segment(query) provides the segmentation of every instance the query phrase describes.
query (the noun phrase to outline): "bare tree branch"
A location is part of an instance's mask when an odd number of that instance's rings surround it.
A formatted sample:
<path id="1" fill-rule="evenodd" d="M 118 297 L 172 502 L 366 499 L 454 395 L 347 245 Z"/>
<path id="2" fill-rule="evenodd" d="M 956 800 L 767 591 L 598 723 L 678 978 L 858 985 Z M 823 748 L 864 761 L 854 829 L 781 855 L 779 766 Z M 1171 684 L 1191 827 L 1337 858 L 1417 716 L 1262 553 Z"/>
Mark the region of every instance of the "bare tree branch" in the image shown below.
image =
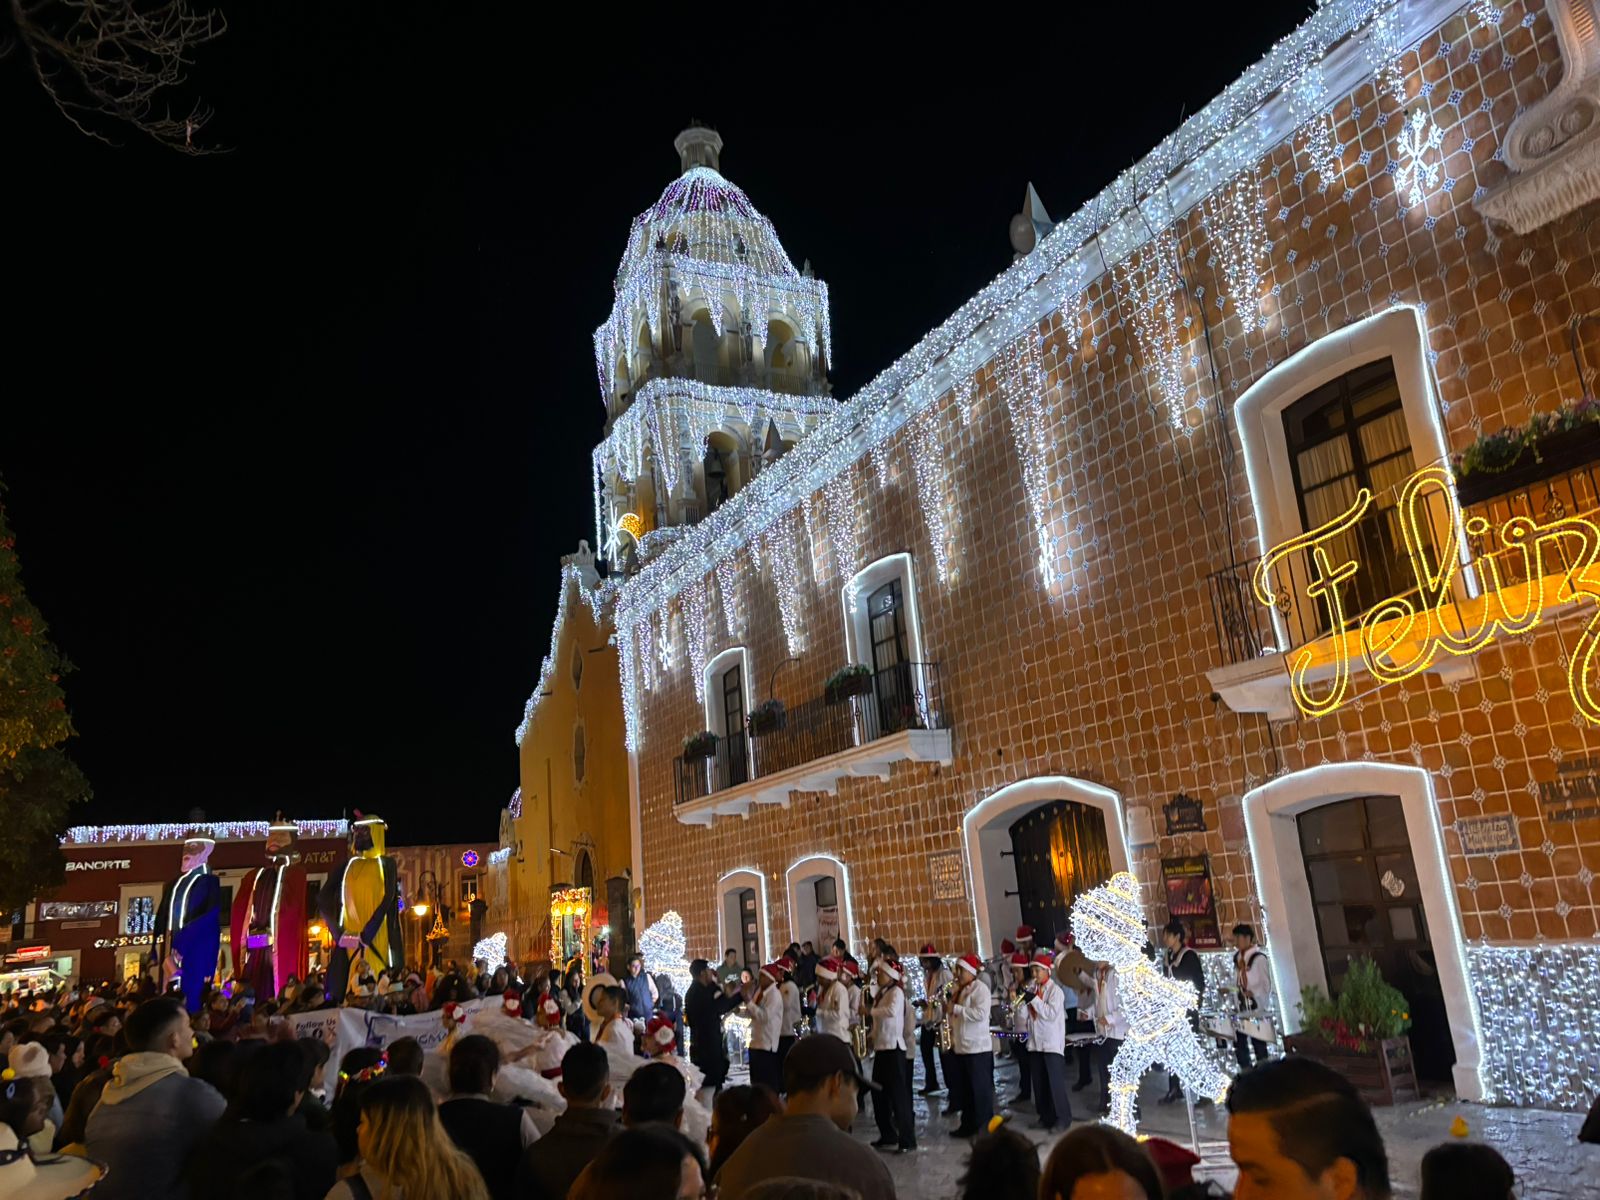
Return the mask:
<path id="1" fill-rule="evenodd" d="M 37 79 L 63 116 L 84 135 L 115 145 L 111 137 L 99 127 L 102 117 L 129 125 L 169 148 L 192 154 L 215 153 L 215 149 L 196 145 L 194 138 L 213 116 L 211 109 L 197 103 L 185 116 L 174 116 L 162 101 L 162 92 L 184 83 L 194 49 L 224 34 L 228 23 L 218 12 L 194 13 L 186 0 L 162 0 L 146 5 L 110 0 L 8 0 L 16 34 Z"/>

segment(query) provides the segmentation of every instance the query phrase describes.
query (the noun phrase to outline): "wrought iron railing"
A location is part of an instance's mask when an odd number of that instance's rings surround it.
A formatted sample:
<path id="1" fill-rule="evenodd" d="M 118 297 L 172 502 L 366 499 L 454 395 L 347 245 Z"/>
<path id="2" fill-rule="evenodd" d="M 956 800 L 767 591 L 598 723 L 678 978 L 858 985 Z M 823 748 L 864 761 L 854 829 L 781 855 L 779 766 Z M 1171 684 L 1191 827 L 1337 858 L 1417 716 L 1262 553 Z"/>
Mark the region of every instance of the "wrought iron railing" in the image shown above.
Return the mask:
<path id="1" fill-rule="evenodd" d="M 765 777 L 907 730 L 947 729 L 938 664 L 902 662 L 869 675 L 870 688 L 831 704 L 823 695 L 786 710 L 781 723 L 756 733 L 716 738 L 714 751 L 709 755 L 677 758 L 677 803 L 691 802 L 758 778 Z"/>
<path id="2" fill-rule="evenodd" d="M 1411 524 L 1423 541 L 1427 564 L 1437 565 L 1444 553 L 1461 560 L 1448 593 L 1433 599 L 1444 625 L 1464 629 L 1470 620 L 1461 603 L 1488 587 L 1490 562 L 1496 584 L 1504 589 L 1531 583 L 1530 572 L 1539 570 L 1539 560 L 1501 542 L 1502 527 L 1515 517 L 1543 523 L 1578 514 L 1593 519 L 1600 513 L 1600 464 L 1591 464 L 1458 506 L 1461 522 L 1453 523 L 1449 498 L 1437 488 L 1422 491 Z M 1261 555 L 1211 573 L 1206 580 L 1219 653 L 1227 663 L 1238 663 L 1305 645 L 1330 633 L 1327 603 L 1310 598 L 1307 587 L 1319 573 L 1308 551 L 1279 558 L 1268 577 L 1275 605 L 1268 609 L 1255 596 L 1253 586 Z M 1365 614 L 1393 599 L 1418 602 L 1421 594 L 1406 546 L 1397 498 L 1392 492 L 1377 498 L 1375 508 L 1328 549 L 1333 561 L 1359 560 L 1359 569 L 1339 586 L 1345 631 L 1358 629 Z M 1557 538 L 1542 565 L 1544 572 L 1571 567 L 1578 547 L 1569 539 Z"/>

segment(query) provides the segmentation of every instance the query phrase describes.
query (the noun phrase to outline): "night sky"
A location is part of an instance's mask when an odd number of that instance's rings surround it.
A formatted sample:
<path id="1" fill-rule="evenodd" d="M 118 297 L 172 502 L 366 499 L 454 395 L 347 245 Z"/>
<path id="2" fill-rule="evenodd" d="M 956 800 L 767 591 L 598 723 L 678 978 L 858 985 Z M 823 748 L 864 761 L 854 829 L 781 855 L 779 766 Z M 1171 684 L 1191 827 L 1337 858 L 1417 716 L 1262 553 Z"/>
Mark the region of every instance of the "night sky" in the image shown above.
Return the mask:
<path id="1" fill-rule="evenodd" d="M 549 641 L 561 556 L 593 533 L 589 460 L 603 417 L 590 351 L 631 221 L 677 173 L 672 136 L 696 117 L 724 135 L 723 170 L 773 222 L 797 267 L 807 257 L 832 289 L 835 395 L 846 399 L 1010 263 L 1007 227 L 1030 178 L 1059 220 L 1208 100 L 1303 17 L 1305 6 L 1278 2 L 1266 16 L 1236 10 L 1223 30 L 1123 6 L 995 11 L 992 31 L 950 20 L 942 47 L 799 15 L 768 31 L 717 16 L 707 32 L 631 27 L 565 32 L 476 8 L 471 29 L 440 24 L 469 10 L 356 4 L 240 6 L 225 37 L 204 48 L 176 107 L 201 96 L 218 114 L 201 139 L 231 153 L 187 158 L 127 134 L 116 148 L 83 138 L 53 110 L 17 55 L 0 62 L 7 224 L 0 466 L 27 587 L 76 669 L 66 686 L 80 736 L 69 745 L 96 791 L 75 822 L 260 818 L 379 811 L 397 843 L 489 839 L 518 774 L 513 732 Z"/>

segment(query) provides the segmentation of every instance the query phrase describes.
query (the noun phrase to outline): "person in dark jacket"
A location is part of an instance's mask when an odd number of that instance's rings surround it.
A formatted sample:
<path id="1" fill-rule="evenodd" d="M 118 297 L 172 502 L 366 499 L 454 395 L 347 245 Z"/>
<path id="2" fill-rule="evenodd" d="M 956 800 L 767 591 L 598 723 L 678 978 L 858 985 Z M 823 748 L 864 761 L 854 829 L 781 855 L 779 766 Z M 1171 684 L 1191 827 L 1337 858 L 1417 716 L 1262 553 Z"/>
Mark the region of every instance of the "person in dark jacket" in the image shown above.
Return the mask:
<path id="1" fill-rule="evenodd" d="M 635 953 L 627 962 L 627 974 L 623 981 L 628 1003 L 626 1015 L 629 1020 L 647 1022 L 654 1013 L 656 1001 L 654 982 L 643 969 L 643 957 Z"/>
<path id="2" fill-rule="evenodd" d="M 1180 920 L 1172 917 L 1163 929 L 1163 938 L 1166 948 L 1167 973 L 1173 978 L 1188 983 L 1195 988 L 1197 997 L 1203 996 L 1205 991 L 1204 968 L 1198 953 L 1188 946 L 1186 929 Z M 1183 1094 L 1179 1077 L 1176 1073 L 1169 1073 L 1169 1089 L 1159 1102 L 1164 1104 L 1182 1101 Z M 1199 1013 L 1196 1007 L 1188 1010 L 1189 1023 L 1197 1037 L 1200 1033 Z"/>
<path id="3" fill-rule="evenodd" d="M 719 985 L 716 973 L 705 959 L 696 959 L 689 965 L 693 979 L 685 999 L 684 1011 L 691 1038 L 690 1060 L 704 1074 L 703 1086 L 713 1096 L 720 1090 L 728 1075 L 730 1066 L 722 1033 L 722 1018 L 742 1002 L 743 996 L 736 990 L 729 992 Z"/>
<path id="4" fill-rule="evenodd" d="M 337 1151 L 331 1134 L 310 1131 L 296 1113 L 304 1093 L 307 1059 L 297 1043 L 276 1042 L 256 1049 L 245 1060 L 239 1074 L 237 1093 L 220 1121 L 196 1148 L 188 1168 L 191 1187 L 196 1196 L 252 1194 L 271 1181 L 288 1181 L 294 1200 L 322 1200 L 335 1181 Z"/>
<path id="5" fill-rule="evenodd" d="M 518 1165 L 513 1195 L 519 1200 L 565 1200 L 578 1176 L 620 1130 L 618 1112 L 610 1107 L 611 1091 L 609 1082 L 610 1060 L 605 1050 L 592 1043 L 581 1043 L 568 1050 L 562 1061 L 562 1078 L 559 1087 L 568 1104 L 567 1110 L 557 1117 L 551 1131 L 525 1150 Z"/>
<path id="6" fill-rule="evenodd" d="M 451 1097 L 439 1105 L 439 1118 L 451 1140 L 474 1161 L 483 1177 L 491 1200 L 512 1200 L 517 1169 L 524 1150 L 538 1140 L 538 1132 L 527 1109 L 492 1099 L 500 1061 L 499 1049 L 489 1037 L 469 1034 L 457 1040 L 451 1049 L 448 1068 Z"/>

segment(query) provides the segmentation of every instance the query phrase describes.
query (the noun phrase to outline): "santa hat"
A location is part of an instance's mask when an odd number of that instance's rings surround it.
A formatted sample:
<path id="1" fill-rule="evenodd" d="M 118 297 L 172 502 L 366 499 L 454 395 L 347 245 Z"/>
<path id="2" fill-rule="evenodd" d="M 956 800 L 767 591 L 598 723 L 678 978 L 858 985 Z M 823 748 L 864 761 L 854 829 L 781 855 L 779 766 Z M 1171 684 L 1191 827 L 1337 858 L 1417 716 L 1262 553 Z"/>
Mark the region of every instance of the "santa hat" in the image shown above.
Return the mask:
<path id="1" fill-rule="evenodd" d="M 449 1001 L 442 1006 L 441 1013 L 445 1020 L 459 1027 L 465 1023 L 468 1013 L 464 1006 L 454 1001 Z"/>
<path id="2" fill-rule="evenodd" d="M 877 965 L 893 980 L 897 982 L 903 980 L 903 970 L 900 963 L 896 960 L 888 957 L 879 958 Z"/>
<path id="3" fill-rule="evenodd" d="M 1029 941 L 1033 941 L 1035 937 L 1035 932 L 1034 928 L 1028 925 L 1021 925 L 1017 928 L 1016 935 L 1017 942 Z"/>
<path id="4" fill-rule="evenodd" d="M 957 966 L 965 969 L 975 977 L 980 973 L 981 967 L 981 963 L 975 954 L 970 953 L 957 958 Z"/>
<path id="5" fill-rule="evenodd" d="M 852 979 L 858 979 L 860 975 L 860 970 L 859 965 L 854 959 L 843 959 L 840 964 L 842 971 Z"/>
<path id="6" fill-rule="evenodd" d="M 514 989 L 508 989 L 503 995 L 502 1003 L 504 1012 L 510 1016 L 519 1018 L 522 1014 L 522 998 L 520 990 Z"/>
<path id="7" fill-rule="evenodd" d="M 1033 956 L 1032 965 L 1042 967 L 1049 969 L 1053 967 L 1054 961 L 1054 956 L 1050 951 L 1040 950 Z"/>
<path id="8" fill-rule="evenodd" d="M 1003 939 L 1000 946 L 1001 954 L 1008 956 L 1016 952 L 1016 945 L 1009 939 Z"/>
<path id="9" fill-rule="evenodd" d="M 1164 1138 L 1152 1137 L 1145 1140 L 1142 1145 L 1155 1164 L 1165 1186 L 1171 1191 L 1190 1186 L 1194 1183 L 1192 1171 L 1202 1160 L 1185 1147 Z"/>
<path id="10" fill-rule="evenodd" d="M 676 1046 L 676 1035 L 672 1020 L 658 1014 L 646 1024 L 644 1035 L 644 1050 L 652 1056 L 672 1052 Z"/>
<path id="11" fill-rule="evenodd" d="M 766 964 L 760 970 L 760 974 L 775 984 L 780 982 L 786 970 L 781 961 Z"/>
<path id="12" fill-rule="evenodd" d="M 562 1015 L 559 1005 L 553 996 L 546 995 L 540 1003 L 537 1015 L 538 1022 L 543 1026 L 552 1028 L 561 1025 Z"/>
<path id="13" fill-rule="evenodd" d="M 1025 953 L 1019 951 L 1013 953 L 1010 957 L 1010 965 L 1025 968 L 1030 964 L 1031 960 L 1029 956 Z"/>
<path id="14" fill-rule="evenodd" d="M 1066 950 L 1074 945 L 1074 939 L 1072 934 L 1067 931 L 1063 931 L 1056 934 L 1054 943 L 1058 950 Z"/>
<path id="15" fill-rule="evenodd" d="M 830 981 L 836 980 L 841 968 L 841 961 L 831 956 L 821 960 L 816 967 L 816 973 L 820 978 Z"/>
<path id="16" fill-rule="evenodd" d="M 794 960 L 784 955 L 775 960 L 775 965 L 779 967 L 784 973 L 792 973 L 795 969 L 797 965 Z"/>
<path id="17" fill-rule="evenodd" d="M 933 943 L 929 943 L 923 945 L 919 953 L 919 957 L 925 958 L 938 957 L 938 953 Z"/>

